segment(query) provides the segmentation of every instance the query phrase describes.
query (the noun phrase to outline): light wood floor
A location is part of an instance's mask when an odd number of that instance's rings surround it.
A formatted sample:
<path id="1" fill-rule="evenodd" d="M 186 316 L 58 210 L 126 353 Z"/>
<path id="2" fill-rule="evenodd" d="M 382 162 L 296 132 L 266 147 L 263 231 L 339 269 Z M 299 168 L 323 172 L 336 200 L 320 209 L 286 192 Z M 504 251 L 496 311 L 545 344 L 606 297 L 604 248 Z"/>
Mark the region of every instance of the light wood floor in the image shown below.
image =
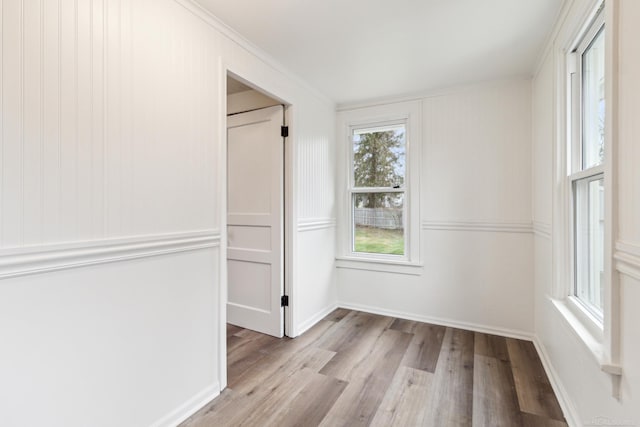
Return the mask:
<path id="1" fill-rule="evenodd" d="M 229 325 L 227 329 L 228 353 L 228 387 L 221 395 L 184 423 L 183 427 L 222 426 L 394 426 L 523 426 L 527 427 L 566 426 L 563 415 L 534 347 L 530 342 L 347 310 L 339 308 L 299 338 L 281 340 Z"/>

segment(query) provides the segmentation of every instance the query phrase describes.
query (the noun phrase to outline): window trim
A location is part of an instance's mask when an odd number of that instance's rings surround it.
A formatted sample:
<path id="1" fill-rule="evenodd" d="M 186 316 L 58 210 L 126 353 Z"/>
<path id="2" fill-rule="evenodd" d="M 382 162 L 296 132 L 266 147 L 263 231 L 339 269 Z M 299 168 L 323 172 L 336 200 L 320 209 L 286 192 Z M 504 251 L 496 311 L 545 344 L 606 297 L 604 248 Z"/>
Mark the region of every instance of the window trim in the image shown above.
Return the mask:
<path id="1" fill-rule="evenodd" d="M 421 101 L 407 101 L 383 105 L 375 105 L 342 110 L 338 113 L 337 128 L 337 139 L 342 148 L 338 150 L 338 165 L 340 173 L 337 181 L 339 201 L 337 252 L 338 267 L 365 269 L 368 262 L 373 271 L 376 265 L 390 265 L 414 267 L 421 266 L 420 249 L 420 186 L 421 136 Z M 364 129 L 395 124 L 405 124 L 405 182 L 400 192 L 404 192 L 405 231 L 405 255 L 363 253 L 353 251 L 353 225 L 352 194 L 359 192 L 372 192 L 368 189 L 354 187 L 353 176 L 353 146 L 351 137 L 353 129 Z M 375 192 L 389 189 L 385 188 L 370 188 Z M 355 265 L 352 261 L 358 261 Z"/>

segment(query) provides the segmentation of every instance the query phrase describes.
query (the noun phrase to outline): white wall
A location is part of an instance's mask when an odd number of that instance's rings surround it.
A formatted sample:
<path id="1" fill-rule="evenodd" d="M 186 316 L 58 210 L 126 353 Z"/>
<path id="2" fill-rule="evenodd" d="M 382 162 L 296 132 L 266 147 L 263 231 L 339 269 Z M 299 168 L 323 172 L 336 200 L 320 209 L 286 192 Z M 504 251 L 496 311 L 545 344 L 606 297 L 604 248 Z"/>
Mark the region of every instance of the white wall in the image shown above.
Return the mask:
<path id="1" fill-rule="evenodd" d="M 337 300 L 335 262 L 335 214 L 335 181 L 336 177 L 335 160 L 335 108 L 328 110 L 324 105 L 317 103 L 308 106 L 295 117 L 297 125 L 305 130 L 304 138 L 298 137 L 297 167 L 297 188 L 298 236 L 295 249 L 298 258 L 292 265 L 296 282 L 294 313 L 297 323 L 297 330 L 292 331 L 292 336 L 299 335 L 335 308 Z M 331 133 L 327 134 L 327 124 L 333 127 Z"/>
<path id="2" fill-rule="evenodd" d="M 599 422 L 608 425 L 640 425 L 640 343 L 637 332 L 640 316 L 637 309 L 640 298 L 640 170 L 640 148 L 637 118 L 640 113 L 640 52 L 637 48 L 637 41 L 640 34 L 637 23 L 640 18 L 640 4 L 633 0 L 619 0 L 618 5 L 619 70 L 616 76 L 619 86 L 619 99 L 615 107 L 619 116 L 617 148 L 618 167 L 615 175 L 619 200 L 614 206 L 618 222 L 618 231 L 614 235 L 618 245 L 615 256 L 625 259 L 616 264 L 620 281 L 620 345 L 622 373 L 619 399 L 612 397 L 612 377 L 601 371 L 598 363 L 547 297 L 552 294 L 552 241 L 545 227 L 551 225 L 553 152 L 555 145 L 556 81 L 558 38 L 551 39 L 549 49 L 534 79 L 534 107 L 533 112 L 534 134 L 533 144 L 534 220 L 544 225 L 535 240 L 535 293 L 536 297 L 535 332 L 563 402 L 566 414 L 574 425 L 594 425 Z M 589 5 L 589 1 L 575 0 L 559 30 L 559 34 L 572 31 L 572 27 Z M 608 27 L 608 35 L 614 29 Z"/>
<path id="3" fill-rule="evenodd" d="M 89 268 L 75 268 L 3 281 L 0 302 L 0 332 L 2 343 L 0 423 L 7 426 L 63 425 L 148 425 L 186 403 L 196 404 L 218 392 L 217 351 L 217 311 L 211 307 L 218 302 L 218 292 L 214 285 L 217 272 L 217 248 L 103 264 Z"/>
<path id="4" fill-rule="evenodd" d="M 640 166 L 640 130 L 637 125 L 640 112 L 640 55 L 637 42 L 640 35 L 640 29 L 637 24 L 640 19 L 640 3 L 632 0 L 624 0 L 619 3 L 619 85 L 618 170 L 618 235 L 617 258 L 624 256 L 627 262 L 619 261 L 616 266 L 620 273 L 621 329 L 621 359 L 623 370 L 621 385 L 622 397 L 621 401 L 622 413 L 627 414 L 636 424 L 640 424 L 640 355 L 640 338 L 638 334 L 638 326 L 640 322 L 640 313 L 637 308 L 640 303 Z"/>
<path id="5" fill-rule="evenodd" d="M 225 356 L 220 343 L 221 316 L 220 257 L 224 257 L 222 169 L 224 86 L 226 68 L 292 104 L 294 160 L 293 196 L 298 202 L 292 212 L 295 221 L 332 216 L 334 106 L 187 0 L 154 0 L 34 1 L 4 0 L 2 4 L 0 231 L 0 425 L 36 425 L 128 425 L 171 424 L 217 393 L 226 380 L 217 363 Z M 304 290 L 293 296 L 297 324 L 304 324 L 334 302 L 333 258 L 317 257 L 314 270 L 295 270 L 294 282 L 316 287 L 318 293 L 306 296 Z M 299 241 L 295 232 L 293 262 L 307 262 L 307 247 L 333 253 L 333 238 L 309 233 Z M 303 191 L 324 187 L 312 201 Z M 315 162 L 316 153 L 323 152 L 328 161 Z"/>
<path id="6" fill-rule="evenodd" d="M 461 88 L 422 98 L 422 143 L 420 208 L 421 230 L 412 230 L 412 236 L 420 233 L 422 266 L 417 275 L 374 272 L 348 268 L 338 268 L 338 298 L 342 305 L 475 329 L 515 335 L 527 335 L 533 332 L 533 247 L 532 238 L 530 161 L 531 141 L 531 90 L 529 81 L 503 81 Z"/>

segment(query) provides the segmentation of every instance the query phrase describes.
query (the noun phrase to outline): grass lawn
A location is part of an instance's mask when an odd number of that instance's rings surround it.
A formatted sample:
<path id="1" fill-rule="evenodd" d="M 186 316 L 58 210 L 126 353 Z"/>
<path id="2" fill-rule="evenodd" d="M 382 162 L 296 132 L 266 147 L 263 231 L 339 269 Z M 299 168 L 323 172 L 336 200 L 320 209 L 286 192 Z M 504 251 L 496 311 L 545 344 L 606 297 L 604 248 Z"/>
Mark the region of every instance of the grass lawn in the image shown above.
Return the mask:
<path id="1" fill-rule="evenodd" d="M 404 239 L 403 230 L 392 230 L 370 227 L 360 226 L 356 226 L 355 237 L 355 252 L 376 253 L 383 254 L 404 255 Z"/>

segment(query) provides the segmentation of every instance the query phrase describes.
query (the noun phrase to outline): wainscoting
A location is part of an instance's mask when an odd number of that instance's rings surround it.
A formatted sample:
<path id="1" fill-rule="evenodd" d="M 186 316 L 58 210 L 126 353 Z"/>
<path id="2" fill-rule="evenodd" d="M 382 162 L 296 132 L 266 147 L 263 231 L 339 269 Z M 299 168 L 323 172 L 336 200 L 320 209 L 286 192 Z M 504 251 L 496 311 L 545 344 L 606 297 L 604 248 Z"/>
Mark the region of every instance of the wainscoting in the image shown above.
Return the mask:
<path id="1" fill-rule="evenodd" d="M 2 339 L 2 362 L 0 370 L 3 385 L 0 412 L 2 425 L 75 425 L 76 419 L 96 425 L 175 425 L 220 392 L 218 365 L 219 285 L 219 234 L 213 230 L 199 232 L 160 235 L 4 250 L 0 259 L 0 335 Z M 34 400 L 38 400 L 38 411 L 33 410 Z"/>

